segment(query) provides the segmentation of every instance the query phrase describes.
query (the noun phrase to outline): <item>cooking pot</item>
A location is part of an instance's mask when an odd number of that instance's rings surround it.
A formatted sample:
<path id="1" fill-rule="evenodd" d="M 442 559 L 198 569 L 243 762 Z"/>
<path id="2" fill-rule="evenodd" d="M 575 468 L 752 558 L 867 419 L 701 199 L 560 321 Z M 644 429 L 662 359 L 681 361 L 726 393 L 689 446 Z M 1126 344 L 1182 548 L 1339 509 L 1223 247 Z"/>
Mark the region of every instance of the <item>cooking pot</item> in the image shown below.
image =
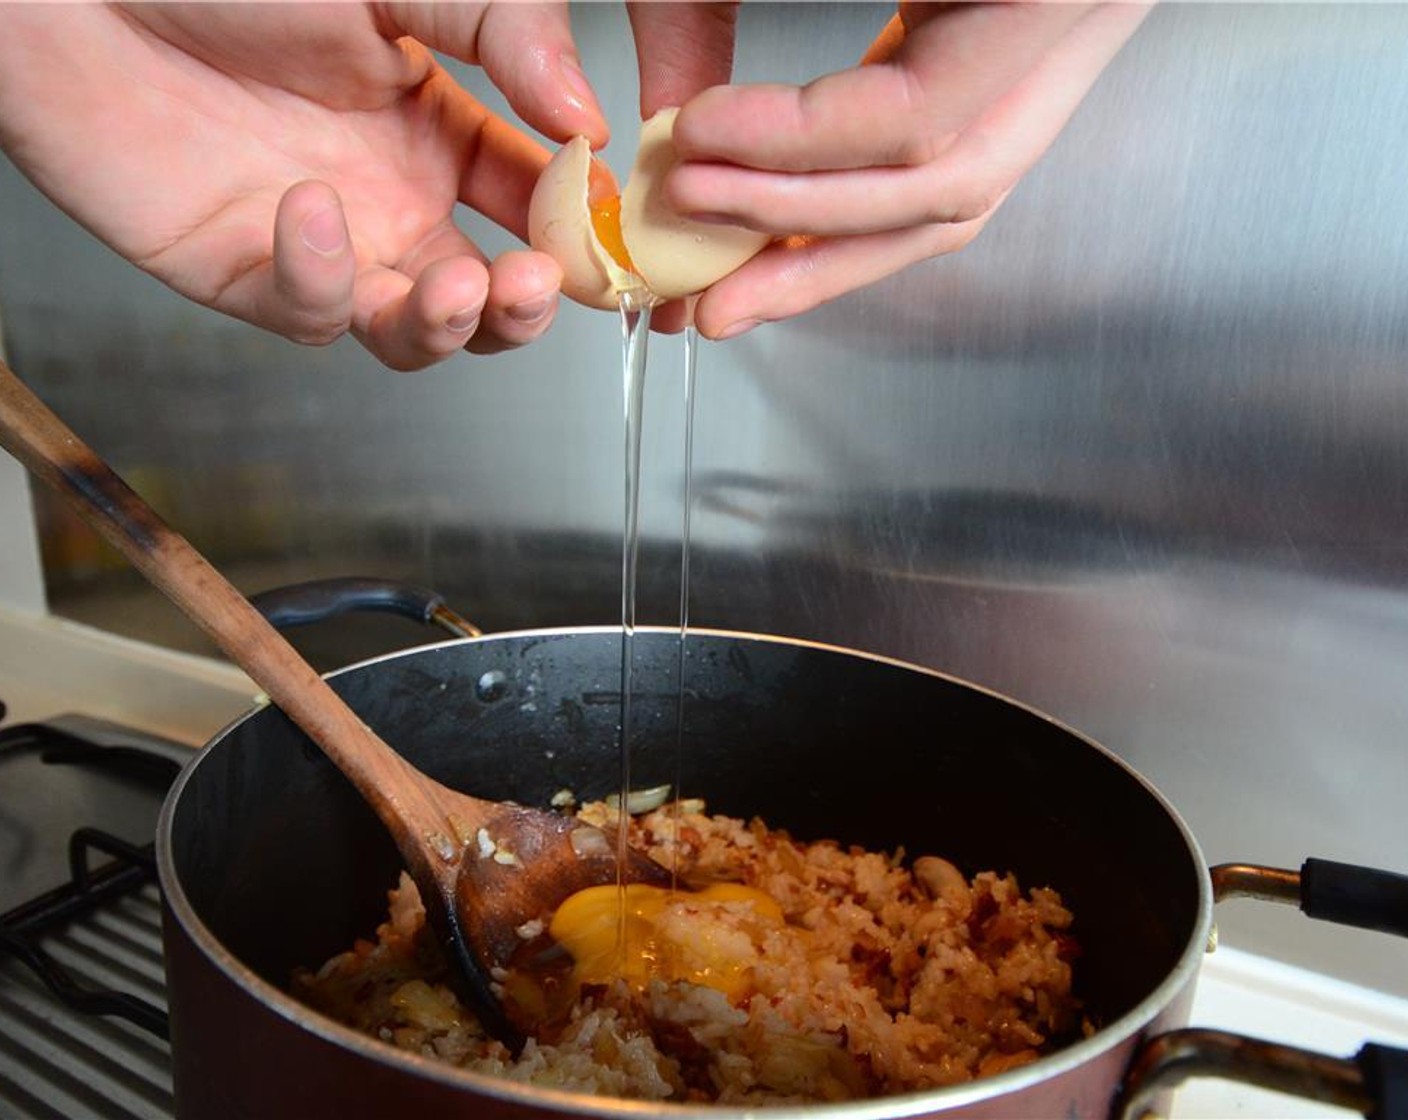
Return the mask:
<path id="1" fill-rule="evenodd" d="M 644 628 L 634 638 L 632 781 L 639 788 L 678 781 L 681 795 L 705 798 L 711 811 L 761 818 L 800 837 L 943 855 L 967 871 L 1013 870 L 1023 885 L 1055 887 L 1076 917 L 1077 991 L 1099 1030 L 1027 1066 L 970 1084 L 868 1101 L 766 1110 L 781 1117 L 1100 1117 L 1139 1110 L 1182 1075 L 1215 1070 L 1386 1115 L 1402 1115 L 1406 1058 L 1399 1051 L 1369 1046 L 1355 1060 L 1323 1058 L 1210 1032 L 1182 1032 L 1212 928 L 1213 879 L 1189 830 L 1154 788 L 1105 748 L 1030 708 L 930 670 L 814 643 L 741 633 L 691 631 L 685 644 L 683 741 L 677 754 L 679 632 Z M 724 1107 L 645 1105 L 521 1085 L 452 1068 L 358 1034 L 301 1005 L 283 990 L 296 967 L 316 966 L 376 928 L 400 866 L 392 843 L 350 785 L 278 710 L 264 705 L 223 730 L 183 771 L 164 806 L 157 839 L 177 1108 L 189 1120 L 432 1117 L 753 1115 Z M 589 800 L 617 789 L 621 632 L 613 627 L 480 636 L 393 654 L 329 675 L 334 689 L 414 765 L 439 781 L 481 796 L 544 805 L 564 787 Z M 1331 914 L 1372 925 L 1392 906 L 1404 927 L 1404 880 L 1379 873 L 1367 889 L 1389 893 L 1364 916 L 1358 879 L 1342 905 L 1335 867 L 1317 867 L 1332 878 Z M 1295 893 L 1295 876 L 1221 868 L 1218 879 L 1251 894 Z"/>

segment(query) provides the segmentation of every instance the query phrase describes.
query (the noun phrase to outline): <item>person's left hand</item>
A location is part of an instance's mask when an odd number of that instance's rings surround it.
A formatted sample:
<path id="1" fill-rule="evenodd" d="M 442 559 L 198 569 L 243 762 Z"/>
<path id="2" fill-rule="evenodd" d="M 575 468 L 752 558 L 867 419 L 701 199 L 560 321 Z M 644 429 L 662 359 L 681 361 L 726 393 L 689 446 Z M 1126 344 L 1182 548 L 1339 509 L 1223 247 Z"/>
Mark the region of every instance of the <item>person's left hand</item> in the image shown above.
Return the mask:
<path id="1" fill-rule="evenodd" d="M 527 343 L 548 328 L 556 306 L 561 271 L 545 254 L 516 250 L 491 261 L 455 227 L 451 214 L 461 201 L 523 237 L 528 201 L 546 154 L 537 142 L 472 99 L 433 59 L 431 47 L 481 65 L 526 123 L 557 140 L 581 133 L 604 143 L 607 127 L 577 63 L 565 7 L 552 4 L 144 4 L 127 7 L 90 4 L 10 6 L 0 42 L 0 145 L 41 190 L 99 238 L 177 291 L 201 303 L 305 343 L 326 343 L 349 330 L 384 363 L 403 370 L 423 367 L 463 348 L 482 353 Z"/>

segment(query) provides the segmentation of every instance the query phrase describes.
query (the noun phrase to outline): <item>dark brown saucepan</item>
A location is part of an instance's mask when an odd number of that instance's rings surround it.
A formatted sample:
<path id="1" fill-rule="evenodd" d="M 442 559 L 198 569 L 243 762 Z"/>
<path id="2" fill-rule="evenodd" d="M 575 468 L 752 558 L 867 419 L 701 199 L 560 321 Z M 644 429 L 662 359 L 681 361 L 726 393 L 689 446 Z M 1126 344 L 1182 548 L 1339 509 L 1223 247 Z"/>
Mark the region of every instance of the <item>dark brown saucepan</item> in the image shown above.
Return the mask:
<path id="1" fill-rule="evenodd" d="M 733 816 L 757 815 L 797 836 L 943 855 L 969 871 L 1013 870 L 1025 886 L 1053 885 L 1077 917 L 1080 995 L 1103 1026 L 1094 1035 L 1020 1069 L 964 1086 L 872 1101 L 768 1111 L 776 1117 L 1099 1117 L 1136 1112 L 1180 1077 L 1216 1071 L 1387 1116 L 1404 1116 L 1405 1054 L 1371 1045 L 1353 1059 L 1324 1059 L 1211 1032 L 1182 1031 L 1212 924 L 1213 877 L 1180 817 L 1145 780 L 1101 746 L 1030 709 L 979 688 L 915 667 L 830 647 L 747 634 L 691 631 L 687 644 L 681 791 Z M 351 787 L 277 710 L 265 707 L 229 726 L 187 767 L 167 801 L 158 837 L 177 1102 L 184 1118 L 316 1118 L 745 1115 L 725 1108 L 634 1104 L 529 1087 L 463 1072 L 395 1050 L 324 1019 L 283 993 L 293 969 L 325 960 L 377 926 L 398 867 L 391 841 Z M 333 686 L 371 726 L 431 777 L 480 796 L 543 805 L 564 786 L 589 799 L 615 790 L 621 636 L 616 629 L 578 629 L 473 638 L 388 656 L 332 675 Z M 641 630 L 636 638 L 633 784 L 643 787 L 676 781 L 677 631 Z M 1408 931 L 1408 885 L 1401 877 L 1312 865 L 1330 884 L 1311 904 L 1349 921 Z M 1215 878 L 1229 890 L 1297 894 L 1296 878 L 1219 868 Z"/>

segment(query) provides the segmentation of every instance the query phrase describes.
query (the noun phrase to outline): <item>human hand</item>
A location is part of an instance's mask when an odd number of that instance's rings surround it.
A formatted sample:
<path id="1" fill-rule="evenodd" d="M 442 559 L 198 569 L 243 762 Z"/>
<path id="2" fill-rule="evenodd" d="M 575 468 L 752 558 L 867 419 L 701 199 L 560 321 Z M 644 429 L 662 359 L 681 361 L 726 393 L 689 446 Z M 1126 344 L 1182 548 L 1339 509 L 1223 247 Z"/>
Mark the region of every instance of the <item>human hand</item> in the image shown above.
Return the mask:
<path id="1" fill-rule="evenodd" d="M 607 127 L 577 62 L 564 7 L 533 4 L 235 4 L 23 5 L 8 7 L 0 43 L 0 146 L 45 194 L 108 245 L 186 297 L 301 342 L 323 344 L 349 331 L 384 363 L 399 369 L 421 368 L 460 350 L 488 353 L 529 342 L 547 329 L 556 310 L 560 270 L 545 254 L 517 250 L 490 261 L 455 227 L 451 213 L 461 201 L 523 237 L 529 196 L 547 155 L 535 141 L 479 104 L 433 60 L 432 48 L 482 66 L 525 123 L 560 141 L 578 133 L 604 143 Z"/>
<path id="2" fill-rule="evenodd" d="M 1120 4 L 904 3 L 858 67 L 822 77 L 806 86 L 712 84 L 726 80 L 733 42 L 730 6 L 711 4 L 687 17 L 648 2 L 631 10 L 642 71 L 642 112 L 648 115 L 663 104 L 683 104 L 673 135 L 682 160 L 666 181 L 667 198 L 686 215 L 769 231 L 782 239 L 698 297 L 692 316 L 702 334 L 715 338 L 733 337 L 765 321 L 793 316 L 929 257 L 957 251 L 972 241 L 1025 173 L 1053 142 L 1095 80 L 1142 20 L 1148 6 Z M 680 59 L 681 18 L 701 49 L 692 68 Z"/>

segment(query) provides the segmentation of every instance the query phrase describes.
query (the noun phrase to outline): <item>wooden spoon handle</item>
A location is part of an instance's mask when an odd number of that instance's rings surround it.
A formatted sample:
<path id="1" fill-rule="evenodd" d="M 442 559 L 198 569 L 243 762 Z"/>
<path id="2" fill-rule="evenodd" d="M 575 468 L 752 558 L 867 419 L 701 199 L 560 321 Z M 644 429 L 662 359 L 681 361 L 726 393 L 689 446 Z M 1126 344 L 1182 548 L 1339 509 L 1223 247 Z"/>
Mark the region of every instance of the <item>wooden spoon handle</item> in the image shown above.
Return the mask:
<path id="1" fill-rule="evenodd" d="M 419 835 L 409 838 L 424 847 L 427 835 L 447 828 L 444 812 L 436 805 L 431 783 L 374 734 L 246 599 L 27 388 L 9 367 L 0 361 L 0 443 L 38 477 L 58 491 L 154 585 L 204 631 L 307 734 L 349 778 L 402 845 L 408 825 Z"/>

